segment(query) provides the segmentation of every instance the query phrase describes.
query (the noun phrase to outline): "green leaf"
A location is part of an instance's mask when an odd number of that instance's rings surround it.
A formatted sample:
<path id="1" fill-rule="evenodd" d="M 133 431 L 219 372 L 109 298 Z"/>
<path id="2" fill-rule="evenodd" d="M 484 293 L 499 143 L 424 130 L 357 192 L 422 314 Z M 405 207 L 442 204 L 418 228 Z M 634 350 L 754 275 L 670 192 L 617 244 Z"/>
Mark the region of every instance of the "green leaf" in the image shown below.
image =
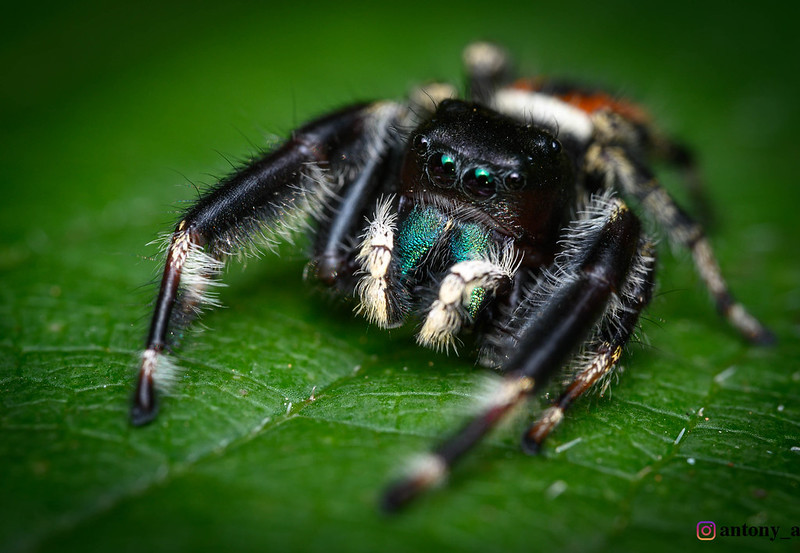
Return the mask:
<path id="1" fill-rule="evenodd" d="M 260 7 L 243 4 L 105 6 L 98 4 L 33 6 L 9 17 L 0 50 L 6 85 L 0 93 L 2 200 L 0 215 L 0 550 L 132 550 L 477 551 L 496 550 L 664 551 L 703 545 L 695 536 L 698 520 L 724 526 L 779 525 L 783 537 L 800 523 L 800 347 L 800 267 L 796 243 L 797 77 L 790 71 L 799 45 L 790 18 L 776 19 L 766 6 L 756 14 L 679 4 L 662 11 L 604 3 L 510 6 L 461 3 L 458 9 L 410 3 L 366 11 L 344 6 Z M 449 482 L 397 517 L 383 517 L 375 507 L 380 489 L 416 453 L 424 451 L 464 419 L 486 375 L 467 358 L 448 357 L 415 347 L 412 328 L 385 333 L 352 316 L 352 304 L 332 302 L 303 281 L 303 246 L 229 270 L 222 308 L 204 317 L 205 329 L 189 333 L 177 355 L 185 371 L 152 426 L 132 429 L 126 420 L 137 357 L 145 333 L 158 265 L 156 246 L 143 246 L 165 230 L 200 189 L 231 169 L 226 158 L 240 158 L 273 139 L 308 118 L 361 97 L 401 97 L 413 83 L 436 77 L 458 82 L 460 49 L 481 36 L 504 41 L 527 72 L 568 73 L 610 83 L 655 107 L 654 114 L 698 150 L 718 217 L 711 237 L 725 272 L 740 298 L 776 331 L 780 342 L 773 348 L 748 347 L 714 313 L 685 255 L 662 248 L 659 292 L 643 324 L 646 343 L 630 346 L 619 383 L 608 396 L 581 399 L 537 459 L 520 453 L 516 437 L 531 413 L 497 432 L 457 467 Z M 719 537 L 730 549 L 773 550 L 768 538 Z M 667 174 L 666 183 L 681 196 L 677 179 Z"/>

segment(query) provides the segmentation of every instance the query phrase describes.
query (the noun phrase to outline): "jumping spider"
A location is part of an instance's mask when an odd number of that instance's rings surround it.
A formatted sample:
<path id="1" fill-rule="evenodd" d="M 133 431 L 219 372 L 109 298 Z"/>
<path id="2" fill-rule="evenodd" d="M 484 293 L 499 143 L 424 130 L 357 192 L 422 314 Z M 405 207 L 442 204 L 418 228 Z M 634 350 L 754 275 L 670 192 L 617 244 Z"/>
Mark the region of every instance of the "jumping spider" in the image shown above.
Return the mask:
<path id="1" fill-rule="evenodd" d="M 208 293 L 230 257 L 285 237 L 302 228 L 314 228 L 308 276 L 357 299 L 357 311 L 382 328 L 400 327 L 411 316 L 421 319 L 417 340 L 423 346 L 449 350 L 462 328 L 472 328 L 481 362 L 504 375 L 480 411 L 459 431 L 428 454 L 409 476 L 391 486 L 384 497 L 384 507 L 394 510 L 444 477 L 452 465 L 508 413 L 569 363 L 578 364 L 572 381 L 521 438 L 524 451 L 535 454 L 575 400 L 613 371 L 653 292 L 655 263 L 653 242 L 622 198 L 634 200 L 644 215 L 658 221 L 672 243 L 690 249 L 697 270 L 724 318 L 749 341 L 760 344 L 772 341 L 772 334 L 731 297 L 703 231 L 660 186 L 649 167 L 656 158 L 695 173 L 688 150 L 656 131 L 643 110 L 602 92 L 543 80 L 511 80 L 510 61 L 503 50 L 488 43 L 475 43 L 464 51 L 470 100 L 458 100 L 448 85 L 431 85 L 414 93 L 407 103 L 384 101 L 356 104 L 324 116 L 297 129 L 283 145 L 245 165 L 202 196 L 183 216 L 168 240 L 164 272 L 139 370 L 131 414 L 132 424 L 141 425 L 153 420 L 157 410 L 155 389 L 170 375 L 167 353 L 177 334 L 211 298 Z"/>

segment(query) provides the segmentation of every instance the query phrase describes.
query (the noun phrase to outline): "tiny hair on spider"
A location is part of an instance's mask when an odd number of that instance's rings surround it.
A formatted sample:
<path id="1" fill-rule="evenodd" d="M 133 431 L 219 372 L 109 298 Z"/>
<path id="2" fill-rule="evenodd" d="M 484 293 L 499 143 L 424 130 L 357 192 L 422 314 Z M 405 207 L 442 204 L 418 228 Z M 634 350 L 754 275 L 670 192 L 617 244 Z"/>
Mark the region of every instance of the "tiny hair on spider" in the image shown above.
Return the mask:
<path id="1" fill-rule="evenodd" d="M 687 249 L 701 280 L 721 316 L 746 342 L 772 344 L 774 335 L 732 297 L 702 226 L 674 201 L 650 168 L 656 161 L 681 169 L 692 197 L 703 198 L 703 189 L 690 150 L 655 127 L 645 110 L 610 93 L 542 77 L 516 78 L 507 52 L 493 43 L 468 44 L 462 55 L 467 77 L 463 100 L 450 84 L 433 83 L 414 89 L 405 102 L 384 100 L 355 103 L 302 124 L 285 142 L 238 168 L 186 209 L 165 241 L 163 271 L 139 368 L 130 415 L 132 425 L 144 425 L 155 419 L 161 397 L 174 383 L 178 365 L 172 358 L 178 337 L 205 308 L 219 305 L 214 287 L 219 285 L 226 264 L 247 252 L 267 250 L 301 232 L 310 235 L 306 278 L 355 300 L 355 313 L 385 330 L 409 323 L 418 325 L 417 343 L 436 350 L 463 351 L 499 375 L 491 391 L 461 427 L 438 443 L 382 494 L 380 505 L 394 512 L 450 474 L 457 462 L 513 410 L 541 391 L 554 375 L 564 383 L 560 392 L 522 435 L 522 450 L 535 455 L 563 420 L 565 412 L 589 390 L 606 386 L 654 293 L 656 265 L 655 239 L 644 228 L 656 228 L 674 247 Z M 458 337 L 469 332 L 468 348 Z"/>

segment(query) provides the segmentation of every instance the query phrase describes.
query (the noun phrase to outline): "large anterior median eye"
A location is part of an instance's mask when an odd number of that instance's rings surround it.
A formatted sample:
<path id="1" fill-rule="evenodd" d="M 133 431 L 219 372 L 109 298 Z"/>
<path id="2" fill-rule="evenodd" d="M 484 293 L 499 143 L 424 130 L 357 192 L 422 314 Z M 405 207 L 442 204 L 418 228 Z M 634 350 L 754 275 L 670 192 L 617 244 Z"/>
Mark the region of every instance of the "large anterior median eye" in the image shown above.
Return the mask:
<path id="1" fill-rule="evenodd" d="M 481 167 L 477 167 L 466 172 L 462 179 L 462 184 L 466 193 L 478 199 L 491 197 L 495 192 L 495 177 L 488 169 Z"/>
<path id="2" fill-rule="evenodd" d="M 455 159 L 448 154 L 438 153 L 434 153 L 429 159 L 428 166 L 430 175 L 438 182 L 444 184 L 449 185 L 454 181 L 456 173 L 456 166 Z"/>

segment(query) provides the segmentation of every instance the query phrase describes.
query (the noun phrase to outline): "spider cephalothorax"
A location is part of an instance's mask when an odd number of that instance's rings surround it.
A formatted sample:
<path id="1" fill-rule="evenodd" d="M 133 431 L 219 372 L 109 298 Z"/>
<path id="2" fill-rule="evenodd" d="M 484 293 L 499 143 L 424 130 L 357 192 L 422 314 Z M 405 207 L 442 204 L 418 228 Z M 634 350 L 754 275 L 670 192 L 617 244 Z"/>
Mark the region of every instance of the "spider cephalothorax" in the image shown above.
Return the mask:
<path id="1" fill-rule="evenodd" d="M 414 204 L 439 203 L 457 209 L 470 209 L 474 219 L 500 234 L 514 239 L 520 248 L 543 249 L 542 254 L 552 260 L 558 233 L 574 215 L 575 188 L 574 159 L 548 131 L 523 124 L 479 105 L 455 100 L 445 100 L 440 104 L 433 117 L 418 127 L 411 136 L 411 144 L 401 174 L 400 194 Z"/>
<path id="2" fill-rule="evenodd" d="M 155 388 L 170 377 L 170 364 L 166 355 L 177 334 L 212 297 L 208 294 L 229 257 L 308 227 L 315 232 L 307 275 L 358 299 L 357 311 L 382 328 L 398 327 L 412 317 L 419 319 L 418 343 L 438 349 L 453 349 L 463 328 L 472 328 L 480 361 L 502 373 L 502 379 L 474 418 L 420 462 L 409 476 L 391 487 L 384 497 L 384 506 L 393 510 L 444 476 L 456 460 L 512 409 L 529 397 L 571 360 L 577 370 L 562 393 L 523 436 L 523 449 L 534 454 L 576 399 L 611 373 L 653 292 L 655 260 L 653 244 L 621 197 L 635 201 L 645 215 L 657 220 L 673 243 L 691 250 L 695 265 L 721 313 L 747 339 L 758 344 L 772 341 L 772 335 L 731 297 L 701 227 L 676 205 L 648 168 L 653 157 L 681 166 L 696 183 L 688 150 L 658 133 L 642 110 L 601 92 L 540 80 L 510 81 L 507 56 L 496 46 L 478 42 L 464 51 L 469 81 L 469 101 L 455 100 L 452 87 L 431 84 L 407 103 L 379 102 L 356 104 L 303 125 L 279 148 L 258 158 L 218 184 L 185 213 L 169 238 L 162 280 L 141 364 L 131 416 L 133 424 L 147 424 L 156 414 Z"/>

